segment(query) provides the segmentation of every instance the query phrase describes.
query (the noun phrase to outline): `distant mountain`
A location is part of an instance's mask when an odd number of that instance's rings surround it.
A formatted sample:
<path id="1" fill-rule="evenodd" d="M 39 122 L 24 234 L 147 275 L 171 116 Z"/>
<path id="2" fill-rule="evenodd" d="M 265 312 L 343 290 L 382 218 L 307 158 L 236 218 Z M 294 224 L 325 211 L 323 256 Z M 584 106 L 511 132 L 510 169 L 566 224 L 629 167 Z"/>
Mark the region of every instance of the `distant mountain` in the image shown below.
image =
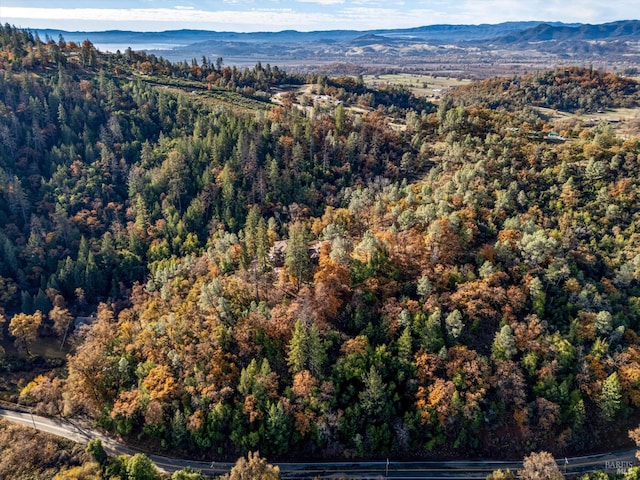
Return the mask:
<path id="1" fill-rule="evenodd" d="M 57 39 L 60 34 L 67 40 L 79 42 L 89 38 L 102 51 L 145 50 L 172 61 L 223 57 L 227 63 L 237 65 L 251 65 L 258 61 L 297 67 L 347 62 L 354 65 L 373 66 L 417 66 L 426 62 L 432 65 L 458 63 L 460 71 L 468 71 L 469 61 L 481 66 L 486 63 L 493 69 L 494 60 L 488 61 L 489 56 L 506 55 L 510 59 L 505 68 L 517 57 L 519 63 L 552 65 L 572 63 L 617 63 L 624 69 L 636 67 L 640 60 L 640 20 L 626 20 L 598 25 L 532 21 L 474 25 L 432 25 L 406 29 L 383 29 L 366 31 L 344 30 L 301 32 L 293 30 L 248 33 L 189 30 L 154 32 L 111 31 L 99 32 L 69 32 L 53 30 L 37 30 L 41 38 Z"/>
<path id="2" fill-rule="evenodd" d="M 382 37 L 408 41 L 451 42 L 492 39 L 514 33 L 519 33 L 541 25 L 548 25 L 556 27 L 575 26 L 557 22 L 546 23 L 533 21 L 526 22 L 509 22 L 497 24 L 465 25 L 434 25 L 403 29 L 384 29 L 364 31 L 350 30 L 337 30 L 302 32 L 291 30 L 276 32 L 255 32 L 249 33 L 208 31 L 204 30 L 181 30 L 157 32 L 139 32 L 114 30 L 98 32 L 72 32 L 50 29 L 36 30 L 41 37 L 57 39 L 60 34 L 67 40 L 79 42 L 89 38 L 94 44 L 124 44 L 129 43 L 132 49 L 141 44 L 172 44 L 177 47 L 182 46 L 202 45 L 212 42 L 271 42 L 276 43 L 341 42 L 367 38 L 383 42 Z"/>
<path id="3" fill-rule="evenodd" d="M 521 32 L 528 29 L 536 27 L 542 24 L 556 26 L 577 26 L 581 24 L 567 24 L 560 22 L 552 22 L 529 21 L 525 22 L 508 22 L 497 24 L 463 25 L 449 25 L 445 24 L 425 26 L 399 30 L 382 30 L 375 32 L 380 35 L 406 38 L 421 39 L 431 41 L 441 41 L 454 42 L 493 39 L 514 32 Z"/>
<path id="4" fill-rule="evenodd" d="M 601 40 L 605 39 L 609 40 L 618 39 L 626 37 L 637 37 L 640 41 L 640 20 L 630 20 L 628 21 L 621 21 L 597 25 L 577 25 L 579 26 L 542 24 L 495 39 L 492 43 L 509 44 L 518 44 L 534 42 L 563 41 L 584 41 Z"/>
<path id="5" fill-rule="evenodd" d="M 402 38 L 390 36 L 386 36 L 379 34 L 373 34 L 369 33 L 358 37 L 349 41 L 348 44 L 355 46 L 386 45 L 386 46 L 403 45 L 408 41 L 420 41 L 414 38 Z"/>
<path id="6" fill-rule="evenodd" d="M 541 51 L 566 55 L 581 55 L 615 53 L 624 53 L 632 50 L 626 41 L 640 41 L 640 20 L 628 20 L 596 25 L 562 25 L 540 24 L 534 27 L 500 37 L 490 41 L 488 45 L 512 49 L 534 48 Z"/>
<path id="7" fill-rule="evenodd" d="M 280 43 L 293 41 L 300 42 L 309 42 L 323 40 L 336 40 L 340 41 L 347 40 L 363 35 L 364 32 L 352 30 L 347 31 L 343 30 L 304 32 L 300 32 L 293 30 L 288 30 L 277 32 L 254 32 L 250 33 L 209 31 L 205 30 L 181 30 L 157 32 L 142 32 L 113 30 L 100 32 L 75 32 L 47 29 L 48 30 L 36 30 L 42 38 L 49 37 L 55 39 L 61 34 L 66 40 L 77 41 L 82 41 L 88 38 L 95 44 L 105 43 L 109 44 L 129 42 L 134 50 L 136 45 L 153 43 L 172 44 L 180 46 L 216 41 L 262 42 L 267 41 Z"/>

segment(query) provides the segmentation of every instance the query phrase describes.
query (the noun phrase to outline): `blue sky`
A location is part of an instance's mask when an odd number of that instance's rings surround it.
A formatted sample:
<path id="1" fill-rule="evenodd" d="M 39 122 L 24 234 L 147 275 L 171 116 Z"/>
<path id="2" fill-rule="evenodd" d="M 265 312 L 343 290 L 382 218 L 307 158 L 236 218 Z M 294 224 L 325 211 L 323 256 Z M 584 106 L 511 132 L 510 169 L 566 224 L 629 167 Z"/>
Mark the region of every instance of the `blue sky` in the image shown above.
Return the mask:
<path id="1" fill-rule="evenodd" d="M 145 31 L 157 31 L 187 28 L 223 31 L 278 31 L 288 29 L 304 31 L 332 29 L 348 29 L 363 30 L 381 28 L 403 28 L 443 23 L 462 24 L 494 23 L 519 20 L 533 20 L 596 23 L 637 18 L 637 0 L 527 0 L 302 0 L 209 0 L 191 1 L 187 0 L 87 1 L 80 2 L 53 0 L 0 0 L 0 22 L 27 28 L 50 28 L 74 31 L 96 31 L 114 29 Z"/>

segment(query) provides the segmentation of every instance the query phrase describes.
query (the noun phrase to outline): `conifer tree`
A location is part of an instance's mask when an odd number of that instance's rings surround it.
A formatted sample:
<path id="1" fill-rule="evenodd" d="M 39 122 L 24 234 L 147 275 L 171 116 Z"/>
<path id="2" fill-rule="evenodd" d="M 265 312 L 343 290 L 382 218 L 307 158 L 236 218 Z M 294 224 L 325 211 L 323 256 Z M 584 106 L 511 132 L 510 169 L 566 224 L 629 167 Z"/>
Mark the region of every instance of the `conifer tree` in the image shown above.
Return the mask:
<path id="1" fill-rule="evenodd" d="M 302 321 L 298 319 L 295 324 L 288 351 L 287 362 L 289 366 L 290 373 L 294 375 L 304 369 L 307 363 L 308 350 L 308 338 L 306 329 Z"/>

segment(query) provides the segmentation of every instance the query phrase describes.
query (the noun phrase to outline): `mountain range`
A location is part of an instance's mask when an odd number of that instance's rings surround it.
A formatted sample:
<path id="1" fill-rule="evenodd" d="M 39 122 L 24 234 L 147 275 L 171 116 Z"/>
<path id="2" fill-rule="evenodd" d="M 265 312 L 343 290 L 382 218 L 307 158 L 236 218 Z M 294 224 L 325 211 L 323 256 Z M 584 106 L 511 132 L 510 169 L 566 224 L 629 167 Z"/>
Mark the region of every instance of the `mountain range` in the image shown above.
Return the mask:
<path id="1" fill-rule="evenodd" d="M 597 25 L 531 21 L 475 25 L 433 25 L 407 29 L 393 29 L 364 31 L 344 30 L 301 32 L 295 30 L 247 33 L 194 30 L 182 30 L 158 32 L 109 31 L 99 32 L 69 32 L 53 30 L 38 30 L 39 36 L 57 39 L 60 34 L 67 40 L 80 41 L 90 39 L 100 50 L 145 50 L 173 61 L 190 61 L 194 59 L 223 57 L 230 64 L 251 64 L 260 61 L 291 65 L 315 65 L 339 62 L 361 65 L 396 66 L 420 65 L 425 62 L 458 62 L 462 59 L 481 61 L 480 57 L 489 57 L 523 56 L 533 62 L 573 61 L 573 63 L 596 62 L 622 62 L 626 68 L 636 66 L 640 58 L 640 20 L 624 20 Z"/>

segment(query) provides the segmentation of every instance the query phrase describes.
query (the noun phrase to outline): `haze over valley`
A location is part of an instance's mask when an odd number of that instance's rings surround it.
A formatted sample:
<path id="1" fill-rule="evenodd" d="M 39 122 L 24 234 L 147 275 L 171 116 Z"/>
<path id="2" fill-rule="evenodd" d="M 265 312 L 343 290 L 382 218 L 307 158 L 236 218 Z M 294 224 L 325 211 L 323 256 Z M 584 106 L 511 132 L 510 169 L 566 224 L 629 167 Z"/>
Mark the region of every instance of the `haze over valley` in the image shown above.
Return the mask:
<path id="1" fill-rule="evenodd" d="M 389 69 L 460 76 L 467 78 L 481 78 L 497 74 L 520 73 L 533 69 L 552 68 L 563 65 L 580 65 L 619 71 L 632 71 L 640 66 L 640 21 L 620 21 L 607 24 L 594 25 L 535 22 L 513 22 L 491 25 L 436 25 L 405 29 L 358 31 L 353 30 L 300 32 L 294 31 L 242 33 L 185 30 L 158 32 L 63 32 L 56 30 L 38 30 L 40 37 L 57 39 L 61 33 L 66 39 L 78 42 L 89 39 L 102 51 L 144 50 L 172 61 L 187 61 L 221 57 L 230 65 L 252 66 L 259 61 L 285 67 L 293 71 L 321 71 L 340 73 L 351 67 L 354 72 L 379 71 Z"/>

